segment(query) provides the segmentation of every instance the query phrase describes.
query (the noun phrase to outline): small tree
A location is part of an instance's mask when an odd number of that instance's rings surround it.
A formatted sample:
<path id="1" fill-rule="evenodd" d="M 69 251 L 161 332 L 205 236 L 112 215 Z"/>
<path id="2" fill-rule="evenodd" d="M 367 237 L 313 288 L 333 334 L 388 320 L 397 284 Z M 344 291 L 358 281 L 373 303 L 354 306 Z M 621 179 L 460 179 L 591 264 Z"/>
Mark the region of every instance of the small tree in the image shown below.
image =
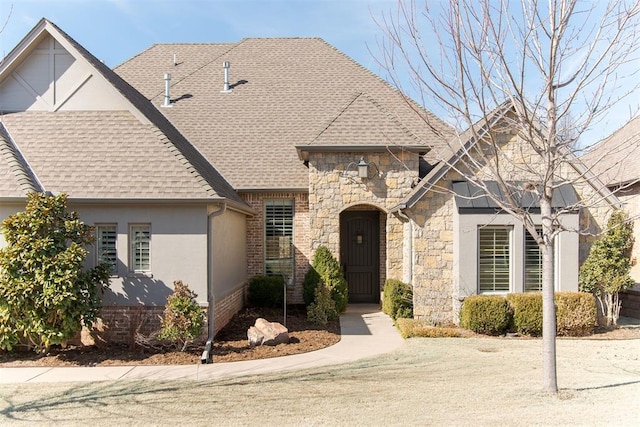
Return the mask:
<path id="1" fill-rule="evenodd" d="M 22 341 L 28 346 L 42 351 L 54 344 L 62 344 L 80 331 L 83 324 L 89 327 L 96 318 L 101 305 L 102 285 L 108 285 L 109 268 L 105 263 L 84 271 L 83 266 L 88 251 L 83 247 L 93 242 L 93 229 L 80 221 L 76 213 L 67 211 L 67 195 L 48 196 L 37 192 L 28 195 L 28 201 L 25 210 L 9 217 L 2 223 L 4 236 L 8 245 L 0 250 L 0 348 L 9 350 Z"/>
<path id="2" fill-rule="evenodd" d="M 608 223 L 608 231 L 592 245 L 588 258 L 581 267 L 579 275 L 580 287 L 582 291 L 593 293 L 596 297 L 607 326 L 616 325 L 618 320 L 621 304 L 619 293 L 631 287 L 634 283 L 629 274 L 632 264 L 631 253 L 634 241 L 633 236 L 633 226 L 622 209 L 613 213 Z"/>
<path id="3" fill-rule="evenodd" d="M 308 320 L 316 324 L 322 325 L 326 325 L 328 321 L 335 320 L 338 318 L 338 313 L 336 309 L 335 303 L 331 296 L 331 291 L 321 280 L 315 290 L 315 297 L 313 302 L 309 305 L 307 313 Z"/>
<path id="4" fill-rule="evenodd" d="M 306 304 L 310 304 L 315 298 L 315 293 L 319 283 L 324 282 L 331 292 L 331 296 L 335 303 L 338 314 L 342 313 L 346 310 L 348 303 L 348 286 L 339 263 L 326 246 L 319 246 L 315 253 L 311 268 L 305 276 L 303 287 L 303 296 Z"/>
<path id="5" fill-rule="evenodd" d="M 158 336 L 158 338 L 176 343 L 181 347 L 181 351 L 185 351 L 188 345 L 201 335 L 204 321 L 204 313 L 195 300 L 198 295 L 187 287 L 189 286 L 181 281 L 174 281 L 174 293 L 168 297 L 167 303 L 162 321 L 162 328 Z"/>

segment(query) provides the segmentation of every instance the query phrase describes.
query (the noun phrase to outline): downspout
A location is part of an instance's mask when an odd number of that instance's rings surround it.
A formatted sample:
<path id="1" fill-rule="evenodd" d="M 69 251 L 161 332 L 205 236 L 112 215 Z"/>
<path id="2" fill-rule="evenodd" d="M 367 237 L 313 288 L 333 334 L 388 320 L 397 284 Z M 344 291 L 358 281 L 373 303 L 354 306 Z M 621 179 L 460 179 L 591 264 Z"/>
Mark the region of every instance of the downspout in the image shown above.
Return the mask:
<path id="1" fill-rule="evenodd" d="M 225 213 L 228 205 L 224 202 L 219 210 L 209 213 L 207 217 L 207 290 L 208 288 L 207 297 L 208 304 L 207 313 L 207 322 L 208 336 L 204 350 L 201 357 L 201 364 L 208 364 L 212 363 L 212 358 L 211 353 L 214 337 L 214 307 L 215 301 L 212 281 L 213 277 L 212 270 L 212 247 L 213 243 L 212 234 L 212 219 Z"/>

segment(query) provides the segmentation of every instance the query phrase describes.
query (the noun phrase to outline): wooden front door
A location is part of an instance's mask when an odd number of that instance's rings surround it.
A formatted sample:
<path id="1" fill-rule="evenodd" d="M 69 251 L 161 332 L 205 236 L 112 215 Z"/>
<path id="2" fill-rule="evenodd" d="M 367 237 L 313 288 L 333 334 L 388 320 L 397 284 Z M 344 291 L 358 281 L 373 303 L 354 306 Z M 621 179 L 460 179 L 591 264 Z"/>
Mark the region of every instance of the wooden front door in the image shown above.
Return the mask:
<path id="1" fill-rule="evenodd" d="M 348 285 L 350 303 L 378 303 L 380 295 L 379 272 L 380 242 L 379 230 L 380 224 L 379 211 L 346 211 L 341 214 L 341 263 Z"/>

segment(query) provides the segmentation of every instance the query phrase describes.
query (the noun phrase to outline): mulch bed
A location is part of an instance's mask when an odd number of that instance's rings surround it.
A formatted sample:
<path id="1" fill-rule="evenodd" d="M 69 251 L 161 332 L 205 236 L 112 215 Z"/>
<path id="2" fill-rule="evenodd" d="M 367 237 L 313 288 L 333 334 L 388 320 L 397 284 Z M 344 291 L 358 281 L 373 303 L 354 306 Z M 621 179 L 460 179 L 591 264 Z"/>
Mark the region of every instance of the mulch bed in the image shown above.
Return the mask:
<path id="1" fill-rule="evenodd" d="M 283 323 L 283 309 L 247 308 L 238 313 L 216 336 L 212 353 L 214 363 L 259 359 L 310 352 L 335 344 L 340 340 L 340 332 L 339 321 L 330 322 L 325 326 L 314 325 L 307 320 L 305 306 L 290 306 L 287 310 L 286 326 L 289 331 L 290 339 L 289 343 L 275 346 L 264 346 L 250 347 L 247 338 L 247 331 L 259 316 L 269 321 Z M 32 351 L 0 352 L 0 367 L 37 366 L 53 367 L 58 366 L 104 366 L 127 365 L 176 365 L 200 363 L 204 343 L 189 346 L 184 353 L 173 349 L 157 349 L 126 345 L 86 346 L 51 347 L 47 354 L 37 354 Z"/>

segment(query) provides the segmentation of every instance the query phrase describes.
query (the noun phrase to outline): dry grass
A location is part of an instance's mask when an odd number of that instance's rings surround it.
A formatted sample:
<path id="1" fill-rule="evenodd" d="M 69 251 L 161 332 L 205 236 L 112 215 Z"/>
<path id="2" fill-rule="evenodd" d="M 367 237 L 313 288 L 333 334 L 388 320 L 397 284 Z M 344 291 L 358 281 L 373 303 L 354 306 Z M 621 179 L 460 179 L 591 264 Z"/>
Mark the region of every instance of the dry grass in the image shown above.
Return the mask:
<path id="1" fill-rule="evenodd" d="M 94 427 L 119 425 L 269 425 L 286 426 L 309 425 L 351 426 L 388 425 L 639 425 L 637 398 L 640 394 L 640 340 L 585 340 L 563 339 L 558 341 L 558 378 L 561 391 L 557 397 L 542 393 L 541 341 L 475 337 L 464 339 L 411 339 L 397 352 L 354 363 L 288 373 L 234 378 L 212 382 L 103 382 L 99 383 L 13 384 L 0 387 L 0 425 L 90 425 Z"/>

